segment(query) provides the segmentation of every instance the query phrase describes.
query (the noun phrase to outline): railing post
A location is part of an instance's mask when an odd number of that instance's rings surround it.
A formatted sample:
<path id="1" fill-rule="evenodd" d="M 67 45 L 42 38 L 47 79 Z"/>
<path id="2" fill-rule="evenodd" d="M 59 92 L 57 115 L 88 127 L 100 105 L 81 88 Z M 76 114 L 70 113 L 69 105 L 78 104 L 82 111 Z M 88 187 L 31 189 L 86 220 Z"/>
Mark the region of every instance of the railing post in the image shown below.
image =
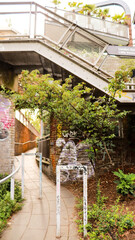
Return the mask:
<path id="1" fill-rule="evenodd" d="M 60 237 L 60 166 L 56 166 L 56 237 Z"/>
<path id="2" fill-rule="evenodd" d="M 10 189 L 10 196 L 11 200 L 14 200 L 14 176 L 12 176 L 10 182 L 11 180 Z M 13 163 L 12 172 L 14 172 L 14 165 Z"/>
<path id="3" fill-rule="evenodd" d="M 34 30 L 34 38 L 36 38 L 36 34 L 37 20 L 37 4 L 35 4 L 35 17 Z"/>
<path id="4" fill-rule="evenodd" d="M 32 3 L 30 3 L 30 9 L 29 22 L 29 38 L 31 38 L 31 15 L 32 7 Z"/>
<path id="5" fill-rule="evenodd" d="M 22 153 L 22 161 L 21 165 L 22 171 L 22 198 L 24 198 L 24 153 Z"/>
<path id="6" fill-rule="evenodd" d="M 40 198 L 42 198 L 42 153 L 40 153 Z"/>
<path id="7" fill-rule="evenodd" d="M 87 232 L 87 230 L 85 226 L 86 226 L 87 222 L 87 166 L 84 166 L 83 169 L 83 218 L 84 232 L 84 237 L 86 236 Z"/>

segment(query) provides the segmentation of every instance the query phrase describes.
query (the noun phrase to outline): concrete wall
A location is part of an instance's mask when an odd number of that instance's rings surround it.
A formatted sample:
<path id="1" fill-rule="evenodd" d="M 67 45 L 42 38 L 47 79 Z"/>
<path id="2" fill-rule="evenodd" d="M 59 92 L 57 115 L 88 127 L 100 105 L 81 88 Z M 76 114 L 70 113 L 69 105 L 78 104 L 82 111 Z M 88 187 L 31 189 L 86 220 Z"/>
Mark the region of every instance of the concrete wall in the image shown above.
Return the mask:
<path id="1" fill-rule="evenodd" d="M 18 78 L 16 74 L 14 73 L 14 69 L 12 65 L 5 63 L 0 61 L 0 85 L 2 84 L 8 88 L 9 88 L 16 91 L 18 90 Z"/>
<path id="2" fill-rule="evenodd" d="M 24 143 L 28 141 L 32 141 L 36 140 L 37 135 L 36 137 L 25 125 L 24 125 L 16 119 L 15 120 L 15 142 L 18 143 Z M 24 144 L 15 144 L 15 155 L 18 155 L 24 152 L 26 152 L 26 151 L 36 147 L 37 146 L 36 141 L 35 142 Z"/>

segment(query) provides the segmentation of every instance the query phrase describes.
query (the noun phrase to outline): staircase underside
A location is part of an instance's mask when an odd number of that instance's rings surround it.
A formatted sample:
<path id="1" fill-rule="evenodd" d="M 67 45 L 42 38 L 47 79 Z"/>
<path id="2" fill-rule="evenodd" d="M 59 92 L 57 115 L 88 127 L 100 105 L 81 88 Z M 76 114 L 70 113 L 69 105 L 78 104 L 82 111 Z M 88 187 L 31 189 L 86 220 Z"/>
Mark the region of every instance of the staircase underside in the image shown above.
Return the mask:
<path id="1" fill-rule="evenodd" d="M 6 40 L 0 43 L 0 61 L 4 62 L 13 66 L 15 71 L 18 73 L 23 69 L 29 69 L 31 70 L 36 68 L 38 69 L 42 69 L 44 73 L 49 71 L 51 63 L 55 63 L 59 67 L 63 69 L 87 83 L 91 87 L 93 87 L 103 94 L 106 93 L 105 89 L 108 85 L 108 80 L 110 77 L 106 72 L 101 71 L 81 60 L 77 60 L 74 56 L 70 55 L 66 55 L 58 50 L 44 43 L 44 41 L 38 40 L 16 40 L 14 41 Z M 118 101 L 122 103 L 133 103 L 135 96 L 135 91 L 129 92 L 125 91 L 122 96 Z M 59 79 L 59 72 L 57 76 Z"/>

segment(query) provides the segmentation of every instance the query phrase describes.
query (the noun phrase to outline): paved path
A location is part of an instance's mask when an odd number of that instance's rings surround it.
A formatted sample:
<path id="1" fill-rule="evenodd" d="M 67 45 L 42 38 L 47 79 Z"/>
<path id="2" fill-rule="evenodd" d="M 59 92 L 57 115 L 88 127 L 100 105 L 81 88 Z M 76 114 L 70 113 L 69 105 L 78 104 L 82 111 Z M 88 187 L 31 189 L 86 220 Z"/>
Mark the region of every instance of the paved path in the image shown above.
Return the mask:
<path id="1" fill-rule="evenodd" d="M 1 240 L 53 240 L 57 239 L 56 236 L 56 189 L 55 184 L 48 179 L 43 173 L 43 180 L 42 184 L 43 190 L 43 195 L 41 200 L 39 197 L 39 169 L 35 161 L 35 156 L 25 156 L 25 189 L 24 196 L 26 200 L 24 201 L 24 205 L 21 211 L 14 215 L 9 222 L 9 227 L 4 231 L 2 235 Z M 74 221 L 74 207 L 75 201 L 73 195 L 66 188 L 62 187 L 61 190 L 61 236 L 60 240 L 78 240 L 79 238 L 77 235 L 76 223 Z M 18 179 L 20 174 L 20 173 L 16 175 Z"/>

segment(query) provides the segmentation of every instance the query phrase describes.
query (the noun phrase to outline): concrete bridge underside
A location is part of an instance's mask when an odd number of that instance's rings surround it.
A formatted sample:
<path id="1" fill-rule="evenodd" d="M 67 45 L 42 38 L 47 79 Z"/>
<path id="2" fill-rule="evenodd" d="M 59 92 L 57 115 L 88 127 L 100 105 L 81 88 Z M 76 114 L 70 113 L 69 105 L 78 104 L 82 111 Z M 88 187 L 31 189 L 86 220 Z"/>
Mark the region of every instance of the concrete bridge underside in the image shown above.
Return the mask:
<path id="1" fill-rule="evenodd" d="M 78 80 L 86 82 L 90 87 L 94 87 L 100 95 L 106 93 L 105 89 L 108 85 L 108 80 L 112 77 L 106 72 L 101 70 L 78 58 L 71 54 L 66 54 L 49 45 L 42 40 L 10 40 L 6 40 L 0 43 L 0 61 L 10 65 L 15 74 L 20 73 L 22 69 L 27 69 L 31 70 L 34 69 L 38 69 L 44 73 L 52 73 L 55 78 L 59 79 L 63 78 L 62 72 L 67 76 L 70 74 L 74 75 Z M 123 103 L 134 103 L 134 90 L 129 92 L 125 92 L 122 96 L 122 98 L 118 99 L 118 102 Z"/>

